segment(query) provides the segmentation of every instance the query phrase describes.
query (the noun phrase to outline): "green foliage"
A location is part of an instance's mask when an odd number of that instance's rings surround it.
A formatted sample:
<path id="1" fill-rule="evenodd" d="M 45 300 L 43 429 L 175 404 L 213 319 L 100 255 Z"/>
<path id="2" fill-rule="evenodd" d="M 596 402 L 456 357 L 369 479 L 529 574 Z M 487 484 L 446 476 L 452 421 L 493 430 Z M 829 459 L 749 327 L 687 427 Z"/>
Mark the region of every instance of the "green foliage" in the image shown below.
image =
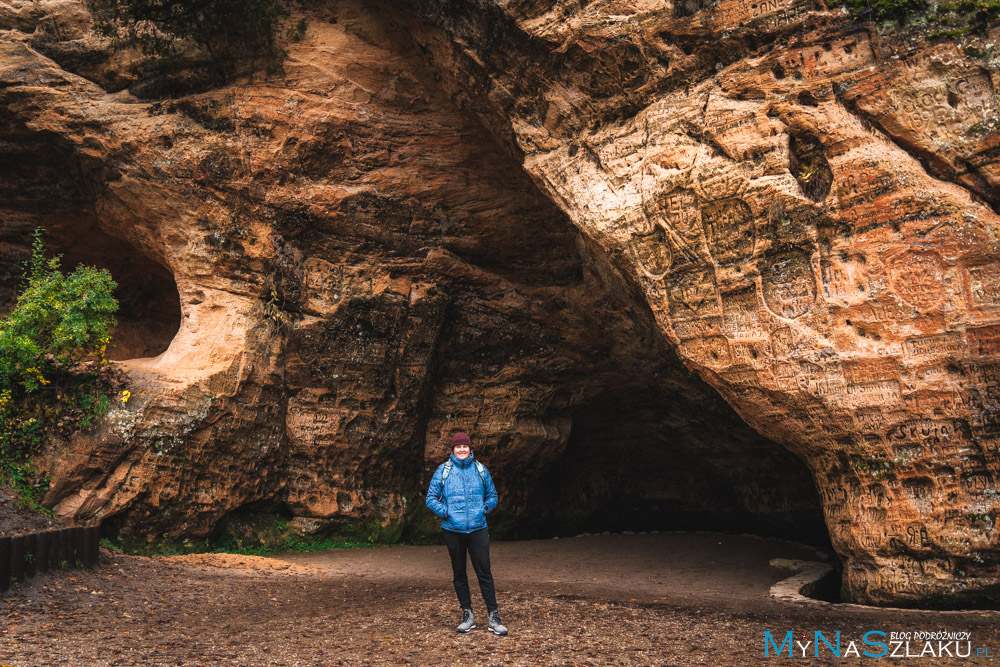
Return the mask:
<path id="1" fill-rule="evenodd" d="M 273 545 L 256 545 L 244 544 L 239 541 L 233 541 L 221 544 L 213 545 L 210 551 L 214 553 L 229 553 L 246 555 L 267 556 L 283 553 L 296 552 L 310 552 L 337 549 L 352 549 L 373 546 L 374 542 L 365 543 L 347 539 L 328 537 L 315 538 L 311 537 L 293 537 Z"/>
<path id="2" fill-rule="evenodd" d="M 282 301 L 275 290 L 271 289 L 269 298 L 264 304 L 264 315 L 269 327 L 272 332 L 276 332 L 284 328 L 287 322 L 281 306 Z"/>
<path id="3" fill-rule="evenodd" d="M 95 30 L 102 36 L 110 40 L 115 48 L 137 47 L 146 55 L 166 56 L 176 53 L 178 45 L 185 40 L 193 42 L 206 50 L 213 67 L 218 74 L 227 75 L 248 67 L 252 71 L 264 65 L 270 69 L 278 69 L 285 55 L 276 41 L 288 12 L 283 0 L 87 0 L 87 6 L 93 16 Z"/>
<path id="4" fill-rule="evenodd" d="M 893 471 L 894 467 L 894 463 L 882 458 L 850 455 L 850 466 L 858 474 L 872 477 L 876 479 L 894 479 L 895 475 Z"/>
<path id="5" fill-rule="evenodd" d="M 946 0 L 937 6 L 936 17 L 941 23 L 951 26 L 958 26 L 957 30 L 962 30 L 966 32 L 984 32 L 995 23 L 1000 15 L 1000 0 Z"/>
<path id="6" fill-rule="evenodd" d="M 1000 19 L 1000 0 L 842 0 L 830 3 L 845 6 L 856 20 L 872 20 L 880 22 L 894 22 L 898 24 L 915 23 L 926 24 L 928 39 L 959 39 L 972 34 L 983 34 Z"/>
<path id="7" fill-rule="evenodd" d="M 300 19 L 294 27 L 289 27 L 285 35 L 294 42 L 301 42 L 305 37 L 307 29 L 307 23 L 305 19 Z"/>
<path id="8" fill-rule="evenodd" d="M 59 258 L 46 259 L 41 230 L 36 230 L 31 258 L 14 309 L 0 321 L 0 480 L 10 485 L 25 507 L 38 510 L 38 500 L 48 487 L 48 477 L 35 470 L 31 463 L 32 455 L 52 430 L 64 431 L 75 425 L 88 426 L 94 418 L 107 412 L 108 402 L 100 369 L 115 321 L 118 304 L 113 295 L 116 285 L 108 271 L 82 265 L 68 275 L 61 273 Z"/>
<path id="9" fill-rule="evenodd" d="M 62 274 L 58 257 L 45 259 L 40 229 L 35 236 L 26 287 L 18 297 L 14 310 L 0 321 L 0 393 L 7 398 L 0 398 L 5 404 L 37 391 L 51 382 L 51 376 L 62 374 L 85 357 L 92 356 L 102 358 L 116 322 L 114 317 L 118 304 L 113 295 L 116 284 L 107 270 L 81 266 L 66 277 Z"/>
<path id="10" fill-rule="evenodd" d="M 52 516 L 51 511 L 39 504 L 40 499 L 49 488 L 50 476 L 46 474 L 42 475 L 27 462 L 21 461 L 19 462 L 6 462 L 6 469 L 4 473 L 6 481 L 18 502 L 19 509 L 26 511 L 36 512 L 48 516 Z"/>
<path id="11" fill-rule="evenodd" d="M 929 6 L 926 0 L 876 0 L 872 2 L 868 0 L 847 0 L 845 4 L 856 18 L 869 18 L 879 21 L 893 20 L 900 22 L 904 22 L 913 16 L 925 12 Z"/>

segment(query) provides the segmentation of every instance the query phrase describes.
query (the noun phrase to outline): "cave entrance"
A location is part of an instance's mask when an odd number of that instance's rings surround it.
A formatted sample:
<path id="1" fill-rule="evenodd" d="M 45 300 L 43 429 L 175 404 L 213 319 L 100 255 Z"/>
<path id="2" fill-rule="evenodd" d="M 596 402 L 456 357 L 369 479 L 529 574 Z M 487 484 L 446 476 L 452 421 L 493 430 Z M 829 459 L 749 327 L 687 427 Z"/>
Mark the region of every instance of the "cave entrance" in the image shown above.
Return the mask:
<path id="1" fill-rule="evenodd" d="M 541 481 L 538 506 L 545 507 L 538 533 L 548 535 L 632 531 L 706 530 L 779 537 L 808 544 L 828 552 L 832 549 L 819 498 L 807 465 L 779 445 L 757 434 L 708 388 L 689 376 L 686 392 L 665 399 L 662 391 L 631 389 L 577 409 L 564 454 Z"/>
<path id="2" fill-rule="evenodd" d="M 578 360 L 545 377 L 559 379 L 539 429 L 550 439 L 537 452 L 561 448 L 561 453 L 534 457 L 525 462 L 510 454 L 504 459 L 515 482 L 504 489 L 513 504 L 510 536 L 523 538 L 559 536 L 609 531 L 700 530 L 747 533 L 791 539 L 828 551 L 832 549 L 818 491 L 807 464 L 781 445 L 758 434 L 709 384 L 685 366 L 663 334 L 639 287 L 629 284 L 601 249 L 592 244 L 582 255 L 584 284 L 592 287 L 594 297 L 568 303 L 554 318 L 558 339 L 550 344 L 560 358 Z M 516 436 L 495 446 L 497 454 L 517 449 Z M 543 471 L 535 470 L 541 460 L 546 461 Z"/>
<path id="3" fill-rule="evenodd" d="M 540 477 L 530 498 L 526 498 L 528 520 L 517 523 L 512 536 L 525 538 L 559 536 L 598 532 L 696 530 L 744 533 L 790 539 L 833 553 L 818 494 L 807 466 L 781 446 L 759 435 L 701 381 L 688 373 L 684 392 L 612 384 L 599 400 L 576 407 L 564 454 Z"/>

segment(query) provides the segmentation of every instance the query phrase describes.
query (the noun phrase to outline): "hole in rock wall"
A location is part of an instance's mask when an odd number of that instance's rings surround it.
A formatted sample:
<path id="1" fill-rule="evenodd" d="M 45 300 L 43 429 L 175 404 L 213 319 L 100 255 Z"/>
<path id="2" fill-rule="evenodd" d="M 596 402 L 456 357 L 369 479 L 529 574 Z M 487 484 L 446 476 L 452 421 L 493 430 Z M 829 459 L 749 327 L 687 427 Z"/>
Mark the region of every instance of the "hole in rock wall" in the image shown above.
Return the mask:
<path id="1" fill-rule="evenodd" d="M 803 193 L 815 202 L 821 202 L 826 198 L 830 191 L 833 179 L 832 171 L 827 161 L 821 141 L 813 134 L 806 132 L 792 133 L 789 138 L 789 170 L 798 183 Z"/>
<path id="2" fill-rule="evenodd" d="M 61 267 L 65 274 L 81 264 L 107 269 L 119 286 L 114 293 L 120 304 L 116 317 L 118 322 L 108 349 L 108 358 L 116 360 L 156 356 L 165 351 L 179 329 L 181 318 L 180 298 L 173 276 L 166 268 L 130 243 L 110 236 L 97 228 L 96 224 L 88 220 L 73 219 L 40 223 L 47 226 L 45 237 L 47 256 L 61 255 Z M 5 313 L 12 309 L 21 273 L 20 261 L 8 262 L 7 270 L 2 277 L 0 312 Z M 18 230 L 8 230 L 3 239 L 11 258 L 27 259 L 30 253 L 31 225 Z"/>
<path id="3" fill-rule="evenodd" d="M 118 322 L 108 349 L 108 357 L 115 360 L 157 356 L 166 350 L 179 329 L 181 318 L 180 297 L 172 275 L 167 269 L 130 243 L 111 237 L 93 226 L 88 229 L 76 226 L 72 229 L 54 225 L 49 231 L 51 251 L 63 254 L 63 268 L 70 269 L 82 263 L 109 270 L 117 284 L 116 297 L 119 301 Z"/>
<path id="4" fill-rule="evenodd" d="M 166 349 L 179 328 L 181 315 L 179 294 L 171 272 L 151 257 L 156 254 L 101 231 L 95 220 L 95 204 L 104 189 L 101 184 L 116 177 L 109 165 L 78 150 L 72 142 L 54 133 L 33 130 L 0 108 L 0 135 L 5 139 L 0 146 L 0 315 L 13 307 L 23 271 L 22 263 L 30 258 L 33 229 L 40 227 L 46 230 L 45 238 L 48 256 L 61 254 L 63 272 L 70 272 L 80 263 L 108 269 L 119 286 L 116 292 L 120 307 L 116 317 L 119 323 L 108 349 L 108 357 L 117 360 L 158 355 Z"/>

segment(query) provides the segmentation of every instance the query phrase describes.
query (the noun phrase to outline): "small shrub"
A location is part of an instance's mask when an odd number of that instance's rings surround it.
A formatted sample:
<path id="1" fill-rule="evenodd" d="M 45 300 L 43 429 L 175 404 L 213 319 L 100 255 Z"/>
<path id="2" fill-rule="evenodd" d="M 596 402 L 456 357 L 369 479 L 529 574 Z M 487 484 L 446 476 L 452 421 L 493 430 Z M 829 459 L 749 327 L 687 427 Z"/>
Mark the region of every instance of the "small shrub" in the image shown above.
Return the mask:
<path id="1" fill-rule="evenodd" d="M 66 373 L 71 366 L 89 356 L 103 357 L 116 321 L 114 317 L 118 304 L 113 295 L 116 284 L 107 270 L 81 266 L 66 277 L 61 273 L 59 257 L 45 259 L 43 243 L 39 229 L 35 236 L 25 287 L 17 299 L 15 307 L 0 323 L 0 395 L 5 406 L 50 384 L 52 377 Z"/>
<path id="2" fill-rule="evenodd" d="M 38 500 L 48 487 L 49 478 L 32 466 L 32 456 L 51 431 L 64 432 L 73 425 L 87 427 L 93 420 L 107 412 L 108 402 L 101 385 L 107 383 L 99 370 L 116 321 L 114 317 L 118 304 L 113 295 L 116 284 L 107 270 L 81 266 L 68 275 L 61 273 L 59 257 L 46 259 L 41 230 L 36 230 L 31 255 L 20 294 L 12 311 L 0 320 L 0 480 L 10 485 L 25 507 L 38 510 Z"/>
<path id="3" fill-rule="evenodd" d="M 96 32 L 110 41 L 115 48 L 137 48 L 147 55 L 166 56 L 176 53 L 180 43 L 188 39 L 206 50 L 215 73 L 225 76 L 246 69 L 255 70 L 262 66 L 272 70 L 278 68 L 285 55 L 276 42 L 288 12 L 283 0 L 87 0 L 86 4 L 92 15 Z"/>

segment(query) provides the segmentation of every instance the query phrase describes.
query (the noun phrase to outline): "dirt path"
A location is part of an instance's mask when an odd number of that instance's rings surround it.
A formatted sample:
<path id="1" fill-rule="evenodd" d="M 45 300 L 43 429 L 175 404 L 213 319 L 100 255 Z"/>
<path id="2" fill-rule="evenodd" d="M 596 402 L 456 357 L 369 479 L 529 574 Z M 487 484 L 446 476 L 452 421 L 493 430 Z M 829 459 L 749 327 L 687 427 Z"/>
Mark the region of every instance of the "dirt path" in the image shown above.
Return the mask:
<path id="1" fill-rule="evenodd" d="M 766 597 L 769 586 L 788 575 L 767 565 L 775 557 L 817 560 L 817 551 L 791 542 L 711 533 L 667 533 L 663 534 L 590 535 L 573 538 L 492 543 L 491 550 L 494 577 L 499 586 L 564 595 L 581 595 L 633 602 L 690 602 L 709 604 L 717 600 L 725 606 Z M 433 585 L 450 582 L 451 574 L 446 547 L 398 547 L 286 555 L 282 560 L 315 567 L 332 576 L 353 575 L 367 581 Z"/>
<path id="2" fill-rule="evenodd" d="M 782 606 L 768 600 L 767 588 L 784 575 L 766 566 L 770 558 L 810 556 L 809 551 L 787 542 L 724 535 L 682 534 L 594 536 L 553 540 L 493 544 L 494 571 L 503 614 L 512 634 L 500 639 L 480 628 L 465 636 L 453 632 L 458 618 L 444 547 L 393 547 L 290 555 L 273 560 L 224 554 L 151 559 L 104 553 L 101 567 L 93 571 L 49 573 L 0 598 L 0 663 L 14 665 L 328 665 L 379 664 L 548 665 L 670 665 L 865 664 L 885 661 L 857 659 L 764 659 L 764 631 L 782 639 L 785 632 L 840 631 L 845 640 L 872 630 L 890 632 L 951 630 L 972 632 L 972 647 L 988 647 L 995 659 L 925 659 L 918 664 L 1000 664 L 1000 633 L 996 613 L 952 615 L 887 612 L 838 612 Z M 483 616 L 482 601 L 474 598 L 477 614 Z"/>

